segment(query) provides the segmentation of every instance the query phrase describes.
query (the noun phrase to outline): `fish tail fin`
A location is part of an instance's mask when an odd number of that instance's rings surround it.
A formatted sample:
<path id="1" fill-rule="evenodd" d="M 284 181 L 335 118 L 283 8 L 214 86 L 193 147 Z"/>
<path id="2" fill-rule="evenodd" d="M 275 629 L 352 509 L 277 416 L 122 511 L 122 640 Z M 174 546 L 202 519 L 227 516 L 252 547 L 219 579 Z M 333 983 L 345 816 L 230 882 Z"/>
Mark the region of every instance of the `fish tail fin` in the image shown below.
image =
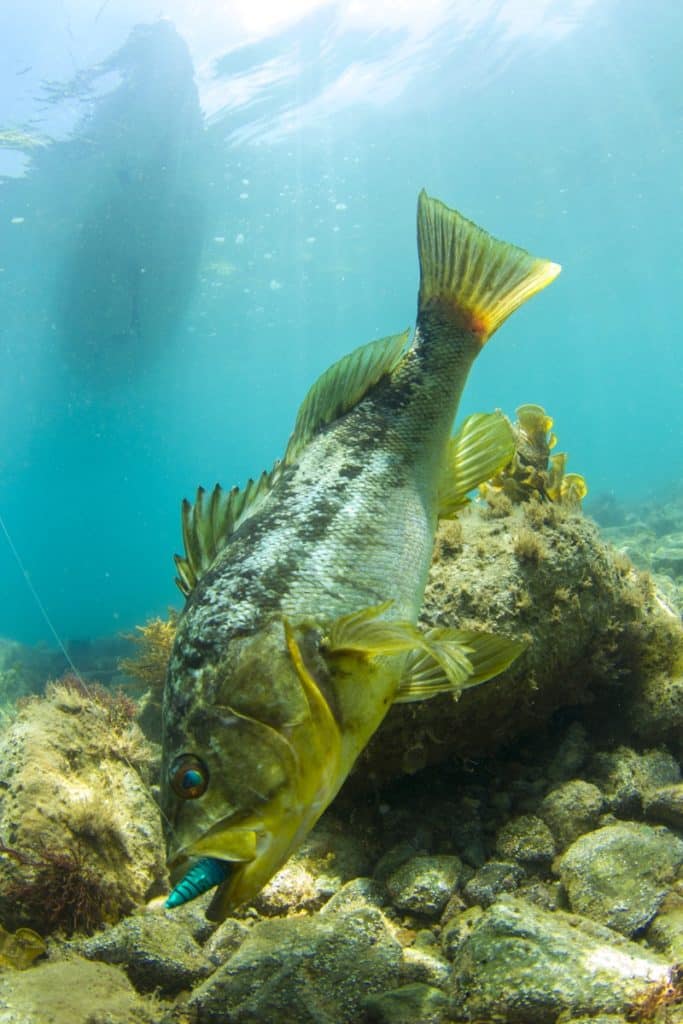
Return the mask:
<path id="1" fill-rule="evenodd" d="M 482 346 L 510 315 L 529 298 L 549 284 L 561 271 L 559 264 L 534 257 L 523 249 L 495 238 L 457 212 L 430 196 L 423 189 L 418 200 L 418 244 L 420 264 L 420 282 L 418 320 L 434 314 L 455 321 L 459 327 L 478 338 Z"/>

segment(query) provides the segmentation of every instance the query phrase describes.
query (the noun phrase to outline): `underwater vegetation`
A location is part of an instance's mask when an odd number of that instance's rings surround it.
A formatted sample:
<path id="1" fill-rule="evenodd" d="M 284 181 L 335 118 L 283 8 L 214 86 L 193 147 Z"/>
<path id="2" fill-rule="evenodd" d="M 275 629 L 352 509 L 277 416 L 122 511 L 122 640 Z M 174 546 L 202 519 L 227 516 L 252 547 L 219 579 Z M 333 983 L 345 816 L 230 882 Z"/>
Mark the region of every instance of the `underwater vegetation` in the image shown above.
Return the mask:
<path id="1" fill-rule="evenodd" d="M 554 422 L 540 405 L 524 404 L 516 410 L 517 420 L 513 427 L 515 438 L 515 452 L 512 459 L 493 478 L 481 486 L 481 494 L 491 502 L 501 493 L 512 501 L 523 501 L 535 494 L 551 501 L 578 505 L 588 492 L 584 477 L 575 473 L 566 473 L 567 454 L 563 453 L 550 454 L 557 442 L 557 436 L 550 432 Z"/>

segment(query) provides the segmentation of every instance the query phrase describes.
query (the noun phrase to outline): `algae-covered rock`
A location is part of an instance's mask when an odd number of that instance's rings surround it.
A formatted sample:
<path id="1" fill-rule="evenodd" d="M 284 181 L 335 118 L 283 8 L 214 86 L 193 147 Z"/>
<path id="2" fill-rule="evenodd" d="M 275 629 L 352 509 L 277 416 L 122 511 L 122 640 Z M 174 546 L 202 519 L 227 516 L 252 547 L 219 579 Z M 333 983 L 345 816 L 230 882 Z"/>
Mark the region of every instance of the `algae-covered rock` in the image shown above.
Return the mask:
<path id="1" fill-rule="evenodd" d="M 367 1024 L 441 1024 L 445 1021 L 448 1007 L 448 1000 L 446 995 L 438 989 L 422 983 L 413 983 L 368 998 L 365 1003 Z"/>
<path id="2" fill-rule="evenodd" d="M 22 708 L 13 724 L 0 738 L 0 830 L 6 853 L 0 860 L 0 920 L 10 929 L 25 924 L 44 934 L 56 928 L 86 931 L 117 918 L 164 889 L 166 876 L 159 812 L 145 777 L 151 750 L 133 719 L 126 699 L 108 695 L 102 690 L 86 691 L 78 679 L 51 686 L 45 699 L 34 698 Z"/>
<path id="3" fill-rule="evenodd" d="M 645 933 L 645 937 L 649 945 L 670 959 L 672 963 L 683 963 L 683 898 L 677 894 L 670 894 L 664 901 Z"/>
<path id="4" fill-rule="evenodd" d="M 648 820 L 668 825 L 678 830 L 683 829 L 683 783 L 677 783 L 653 790 L 645 796 L 644 805 L 645 816 Z"/>
<path id="5" fill-rule="evenodd" d="M 575 779 L 564 783 L 549 792 L 539 806 L 538 814 L 546 823 L 553 835 L 558 848 L 563 849 L 581 835 L 592 830 L 597 824 L 604 805 L 604 798 L 599 788 L 580 779 Z"/>
<path id="6" fill-rule="evenodd" d="M 602 539 L 594 523 L 556 503 L 531 500 L 512 506 L 505 498 L 491 508 L 476 503 L 466 508 L 457 521 L 440 524 L 420 624 L 490 631 L 528 641 L 527 649 L 505 672 L 483 686 L 467 689 L 455 704 L 448 695 L 415 704 L 394 706 L 361 759 L 349 788 L 397 776 L 419 765 L 434 764 L 452 757 L 479 757 L 526 732 L 538 732 L 557 708 L 579 705 L 599 697 L 611 706 L 616 698 L 624 708 L 636 703 L 646 681 L 659 671 L 668 677 L 674 669 L 676 647 L 683 652 L 683 629 L 660 605 L 650 581 Z"/>
<path id="7" fill-rule="evenodd" d="M 387 879 L 386 887 L 393 904 L 397 909 L 429 917 L 436 917 L 440 914 L 458 883 L 462 872 L 462 863 L 458 857 L 449 855 L 431 856 L 425 855 L 411 858 L 403 864 Z"/>
<path id="8" fill-rule="evenodd" d="M 625 816 L 642 814 L 644 799 L 652 791 L 680 780 L 680 768 L 675 758 L 666 750 L 652 749 L 640 754 L 628 746 L 621 746 L 610 752 L 598 752 L 591 761 L 590 770 L 591 777 L 605 795 L 607 808 L 617 814 Z"/>
<path id="9" fill-rule="evenodd" d="M 683 841 L 667 829 L 633 822 L 620 822 L 584 835 L 571 845 L 560 862 L 559 873 L 573 910 L 627 935 L 633 935 L 649 923 L 670 889 L 683 863 Z"/>
<path id="10" fill-rule="evenodd" d="M 440 954 L 440 950 L 438 946 L 428 949 L 415 945 L 406 947 L 403 951 L 403 958 L 400 971 L 399 979 L 402 985 L 406 985 L 414 983 L 423 983 L 437 988 L 446 989 L 449 983 L 451 970 L 450 965 Z"/>
<path id="11" fill-rule="evenodd" d="M 138 995 L 123 971 L 115 967 L 78 958 L 71 959 L 40 964 L 26 972 L 0 973 L 0 1024 L 106 1024 L 158 1024 L 159 1006 Z"/>
<path id="12" fill-rule="evenodd" d="M 398 981 L 402 949 L 389 930 L 381 913 L 373 908 L 296 918 L 267 920 L 256 924 L 237 952 L 209 978 L 194 990 L 187 1007 L 204 1024 L 262 1024 L 265 1020 L 271 1024 L 354 1024 L 362 1018 L 361 1009 L 367 996 L 395 987 Z"/>
<path id="13" fill-rule="evenodd" d="M 129 918 L 81 943 L 80 951 L 89 959 L 123 966 L 130 980 L 139 992 L 145 993 L 157 990 L 166 995 L 173 995 L 192 986 L 212 973 L 216 966 L 204 953 L 182 925 L 176 922 L 167 914 L 143 914 Z"/>
<path id="14" fill-rule="evenodd" d="M 501 861 L 489 861 L 481 867 L 465 885 L 463 891 L 464 900 L 469 904 L 485 907 L 490 906 L 501 893 L 510 892 L 517 888 L 525 876 L 525 872 L 519 864 Z"/>
<path id="15" fill-rule="evenodd" d="M 503 1020 L 510 1024 L 554 1024 L 561 1011 L 571 1009 L 575 1014 L 622 1013 L 649 987 L 665 981 L 669 975 L 666 961 L 623 939 L 607 928 L 589 925 L 576 916 L 560 911 L 549 913 L 514 897 L 504 897 L 481 915 L 457 949 L 453 963 L 453 985 L 450 1013 L 457 1020 Z"/>
<path id="16" fill-rule="evenodd" d="M 551 831 L 541 818 L 529 814 L 513 818 L 500 829 L 496 839 L 496 850 L 502 859 L 507 859 L 529 864 L 549 864 L 555 854 L 555 843 Z"/>

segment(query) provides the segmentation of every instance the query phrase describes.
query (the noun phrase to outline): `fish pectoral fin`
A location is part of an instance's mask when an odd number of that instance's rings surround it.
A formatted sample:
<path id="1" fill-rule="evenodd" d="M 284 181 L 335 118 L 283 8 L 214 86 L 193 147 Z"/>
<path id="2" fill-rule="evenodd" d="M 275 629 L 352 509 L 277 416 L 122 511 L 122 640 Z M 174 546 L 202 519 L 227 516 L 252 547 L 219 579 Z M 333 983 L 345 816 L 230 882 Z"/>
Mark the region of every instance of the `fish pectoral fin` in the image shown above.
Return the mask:
<path id="1" fill-rule="evenodd" d="M 393 605 L 392 600 L 381 604 L 365 608 L 353 613 L 342 616 L 333 622 L 321 642 L 323 653 L 332 655 L 342 653 L 353 652 L 370 657 L 400 653 L 424 646 L 424 639 L 418 628 L 410 622 L 385 620 L 380 617 Z"/>
<path id="2" fill-rule="evenodd" d="M 392 371 L 401 359 L 410 333 L 406 331 L 401 334 L 378 339 L 356 349 L 328 368 L 309 390 L 299 410 L 293 431 L 284 458 L 285 465 L 294 462 L 300 452 L 321 429 L 354 407 L 381 378 Z"/>
<path id="3" fill-rule="evenodd" d="M 511 640 L 492 634 L 446 628 L 429 630 L 425 637 L 427 648 L 408 655 L 403 676 L 394 703 L 404 703 L 428 699 L 443 693 L 451 693 L 456 700 L 463 690 L 484 682 L 506 669 L 525 648 L 524 642 Z"/>
<path id="4" fill-rule="evenodd" d="M 309 707 L 310 716 L 316 727 L 316 736 L 324 747 L 331 763 L 336 763 L 341 746 L 341 736 L 338 724 L 327 701 L 320 688 L 305 662 L 301 648 L 297 640 L 294 627 L 287 618 L 283 617 L 285 639 L 291 659 L 300 681 Z"/>
<path id="5" fill-rule="evenodd" d="M 192 856 L 209 857 L 232 862 L 247 862 L 252 860 L 256 857 L 257 849 L 257 831 L 252 828 L 227 826 L 224 830 L 203 837 L 193 844 L 191 850 Z"/>
<path id="6" fill-rule="evenodd" d="M 458 431 L 449 441 L 439 483 L 438 502 L 438 513 L 441 518 L 453 517 L 460 508 L 468 502 L 467 493 L 493 476 L 514 457 L 515 449 L 515 436 L 511 425 L 505 415 L 499 410 L 489 414 L 473 414 L 465 420 Z"/>
<path id="7" fill-rule="evenodd" d="M 423 189 L 418 199 L 418 243 L 421 275 L 419 297 L 418 323 L 432 311 L 439 313 L 439 319 L 450 316 L 483 344 L 518 307 L 552 281 L 560 271 L 560 265 L 543 259 L 537 259 L 523 249 L 497 239 L 436 199 L 430 198 Z"/>

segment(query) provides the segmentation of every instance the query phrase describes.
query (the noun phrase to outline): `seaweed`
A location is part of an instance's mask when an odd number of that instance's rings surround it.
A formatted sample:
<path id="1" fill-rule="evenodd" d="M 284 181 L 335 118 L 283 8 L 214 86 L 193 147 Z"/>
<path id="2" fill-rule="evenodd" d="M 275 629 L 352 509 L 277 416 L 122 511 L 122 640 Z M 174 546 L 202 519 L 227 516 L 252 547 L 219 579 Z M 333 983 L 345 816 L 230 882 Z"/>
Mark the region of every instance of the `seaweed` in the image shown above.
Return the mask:
<path id="1" fill-rule="evenodd" d="M 557 441 L 556 435 L 551 432 L 553 421 L 540 405 L 526 404 L 516 409 L 517 421 L 513 426 L 516 448 L 512 459 L 490 480 L 480 487 L 480 494 L 495 508 L 502 495 L 516 503 L 527 501 L 534 497 L 547 501 L 577 508 L 587 493 L 587 487 L 583 477 L 575 473 L 566 473 L 567 453 L 550 454 Z"/>
<path id="2" fill-rule="evenodd" d="M 49 932 L 59 928 L 70 935 L 76 932 L 92 933 L 95 929 L 117 918 L 112 889 L 89 864 L 78 845 L 72 851 L 46 848 L 37 855 L 27 855 L 20 851 L 0 844 L 0 854 L 8 856 L 29 868 L 29 872 L 8 882 L 4 897 L 21 905 L 23 915 L 32 920 L 41 921 L 43 929 Z"/>
<path id="3" fill-rule="evenodd" d="M 177 613 L 169 609 L 169 617 L 165 619 L 157 617 L 140 626 L 136 626 L 136 633 L 123 635 L 128 640 L 136 645 L 137 651 L 134 657 L 122 659 L 119 664 L 121 671 L 140 682 L 154 694 L 159 695 L 163 689 L 171 651 L 177 627 Z"/>

